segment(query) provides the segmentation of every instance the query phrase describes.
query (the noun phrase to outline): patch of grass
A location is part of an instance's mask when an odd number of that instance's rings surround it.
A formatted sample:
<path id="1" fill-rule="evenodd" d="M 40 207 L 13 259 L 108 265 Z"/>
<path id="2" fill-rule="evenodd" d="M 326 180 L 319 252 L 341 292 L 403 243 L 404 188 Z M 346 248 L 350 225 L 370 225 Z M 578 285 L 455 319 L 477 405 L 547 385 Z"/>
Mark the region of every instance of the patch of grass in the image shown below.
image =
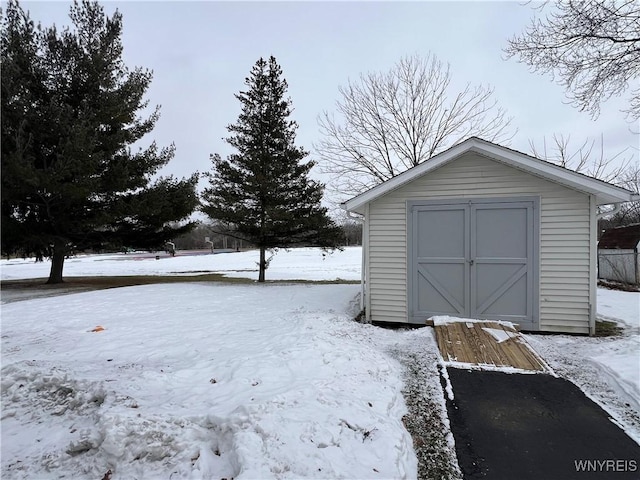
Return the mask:
<path id="1" fill-rule="evenodd" d="M 614 322 L 610 321 L 602 320 L 596 320 L 595 336 L 598 337 L 619 336 L 622 335 L 623 329 Z"/>
<path id="2" fill-rule="evenodd" d="M 238 284 L 251 284 L 258 283 L 253 280 L 245 278 L 228 277 L 220 273 L 207 273 L 195 275 L 162 275 L 108 276 L 78 277 L 67 277 L 62 284 L 46 284 L 46 278 L 19 280 L 9 280 L 0 282 L 0 288 L 8 290 L 52 290 L 61 288 L 70 289 L 85 289 L 89 288 L 100 289 L 142 285 L 174 283 L 211 282 Z M 360 281 L 347 281 L 339 279 L 335 280 L 314 281 L 308 280 L 272 280 L 264 283 L 271 284 L 358 284 Z"/>
<path id="3" fill-rule="evenodd" d="M 640 292 L 640 285 L 637 285 L 612 281 L 602 280 L 598 280 L 598 286 L 612 290 L 615 290 L 631 292 Z"/>
<path id="4" fill-rule="evenodd" d="M 362 309 L 356 316 L 354 319 L 356 322 L 361 323 L 368 323 L 366 317 L 366 309 Z"/>
<path id="5" fill-rule="evenodd" d="M 63 284 L 46 284 L 46 278 L 22 280 L 16 280 L 4 281 L 0 284 L 2 289 L 55 289 L 63 287 L 68 289 L 79 288 L 93 288 L 100 289 L 153 284 L 173 283 L 206 282 L 245 283 L 252 283 L 252 280 L 248 279 L 226 277 L 222 274 L 200 274 L 202 275 L 182 276 L 155 276 L 147 275 L 125 276 L 69 277 L 64 279 Z"/>
<path id="6" fill-rule="evenodd" d="M 362 283 L 358 280 L 349 280 L 337 279 L 335 280 L 272 280 L 268 280 L 264 283 L 281 284 L 318 284 L 322 285 L 326 284 L 335 285 L 341 284 L 350 285 L 358 284 Z"/>

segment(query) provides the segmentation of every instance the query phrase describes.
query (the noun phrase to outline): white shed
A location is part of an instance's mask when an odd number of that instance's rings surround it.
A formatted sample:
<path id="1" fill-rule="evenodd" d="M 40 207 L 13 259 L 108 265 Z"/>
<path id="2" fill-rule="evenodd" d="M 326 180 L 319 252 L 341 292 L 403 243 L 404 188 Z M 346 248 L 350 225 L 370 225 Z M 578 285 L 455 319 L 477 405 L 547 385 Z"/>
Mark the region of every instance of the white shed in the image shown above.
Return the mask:
<path id="1" fill-rule="evenodd" d="M 425 162 L 345 202 L 344 209 L 363 216 L 363 305 L 368 320 L 382 324 L 421 324 L 434 315 L 513 321 L 524 330 L 592 334 L 595 330 L 597 249 L 597 206 L 640 200 L 638 194 L 496 144 L 472 137 Z"/>
<path id="2" fill-rule="evenodd" d="M 640 285 L 640 223 L 636 224 L 612 228 L 604 231 L 598 243 L 598 278 L 601 279 L 631 284 Z"/>

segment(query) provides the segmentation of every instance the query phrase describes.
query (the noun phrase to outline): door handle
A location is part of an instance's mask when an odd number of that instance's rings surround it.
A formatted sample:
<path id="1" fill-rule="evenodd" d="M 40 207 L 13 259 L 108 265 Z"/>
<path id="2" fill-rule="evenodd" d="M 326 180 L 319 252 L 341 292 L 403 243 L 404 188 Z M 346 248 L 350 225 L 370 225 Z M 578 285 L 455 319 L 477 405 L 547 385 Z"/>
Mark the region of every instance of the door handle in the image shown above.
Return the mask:
<path id="1" fill-rule="evenodd" d="M 474 261 L 475 260 L 472 259 L 468 260 L 469 265 L 472 265 L 470 266 L 474 265 Z"/>

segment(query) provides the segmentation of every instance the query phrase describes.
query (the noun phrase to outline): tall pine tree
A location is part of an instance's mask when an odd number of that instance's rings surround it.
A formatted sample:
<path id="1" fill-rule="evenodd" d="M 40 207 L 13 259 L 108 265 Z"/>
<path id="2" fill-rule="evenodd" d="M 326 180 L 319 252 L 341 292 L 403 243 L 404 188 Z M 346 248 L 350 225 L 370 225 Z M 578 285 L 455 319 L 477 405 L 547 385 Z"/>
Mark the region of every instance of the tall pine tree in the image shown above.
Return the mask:
<path id="1" fill-rule="evenodd" d="M 154 142 L 147 148 L 132 152 L 131 146 L 152 131 L 159 116 L 157 109 L 147 118 L 139 116 L 148 103 L 143 99 L 152 79 L 150 72 L 137 68 L 129 71 L 122 59 L 122 15 L 117 11 L 110 19 L 96 1 L 75 2 L 69 11 L 73 28 L 37 27 L 16 1 L 12 0 L 6 5 L 0 39 L 1 61 L 2 251 L 51 257 L 52 261 L 49 283 L 61 283 L 65 256 L 74 250 L 123 246 L 154 248 L 161 246 L 169 239 L 191 228 L 191 223 L 177 228 L 171 225 L 188 217 L 198 204 L 196 190 L 197 174 L 188 179 L 160 178 L 152 182 L 152 177 L 175 155 L 173 146 L 159 149 Z"/>
<path id="2" fill-rule="evenodd" d="M 238 152 L 223 159 L 218 155 L 212 155 L 213 170 L 208 174 L 210 186 L 204 190 L 202 211 L 211 218 L 224 223 L 233 228 L 238 236 L 260 248 L 259 282 L 264 282 L 267 264 L 265 251 L 273 248 L 309 245 L 333 248 L 338 245 L 341 232 L 327 214 L 327 209 L 320 205 L 325 186 L 309 179 L 308 175 L 315 162 L 303 161 L 309 153 L 294 144 L 297 126 L 296 122 L 289 120 L 292 110 L 290 98 L 286 98 L 287 83 L 275 58 L 271 56 L 268 61 L 259 58 L 245 82 L 249 90 L 241 92 L 235 96 L 242 104 L 242 111 L 236 123 L 226 128 L 232 135 L 225 140 Z"/>

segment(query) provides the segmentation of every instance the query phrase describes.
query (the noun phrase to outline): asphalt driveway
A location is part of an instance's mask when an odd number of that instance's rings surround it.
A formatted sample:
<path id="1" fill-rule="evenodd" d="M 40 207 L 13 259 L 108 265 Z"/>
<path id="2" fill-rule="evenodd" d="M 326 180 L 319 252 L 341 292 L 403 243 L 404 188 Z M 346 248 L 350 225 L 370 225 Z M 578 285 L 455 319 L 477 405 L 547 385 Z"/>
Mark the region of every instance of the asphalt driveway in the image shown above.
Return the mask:
<path id="1" fill-rule="evenodd" d="M 640 479 L 640 446 L 612 421 L 606 412 L 591 400 L 571 382 L 545 374 L 510 374 L 492 371 L 475 371 L 447 368 L 455 399 L 447 401 L 448 414 L 455 441 L 458 460 L 465 479 L 525 480 L 606 479 L 613 480 Z"/>

